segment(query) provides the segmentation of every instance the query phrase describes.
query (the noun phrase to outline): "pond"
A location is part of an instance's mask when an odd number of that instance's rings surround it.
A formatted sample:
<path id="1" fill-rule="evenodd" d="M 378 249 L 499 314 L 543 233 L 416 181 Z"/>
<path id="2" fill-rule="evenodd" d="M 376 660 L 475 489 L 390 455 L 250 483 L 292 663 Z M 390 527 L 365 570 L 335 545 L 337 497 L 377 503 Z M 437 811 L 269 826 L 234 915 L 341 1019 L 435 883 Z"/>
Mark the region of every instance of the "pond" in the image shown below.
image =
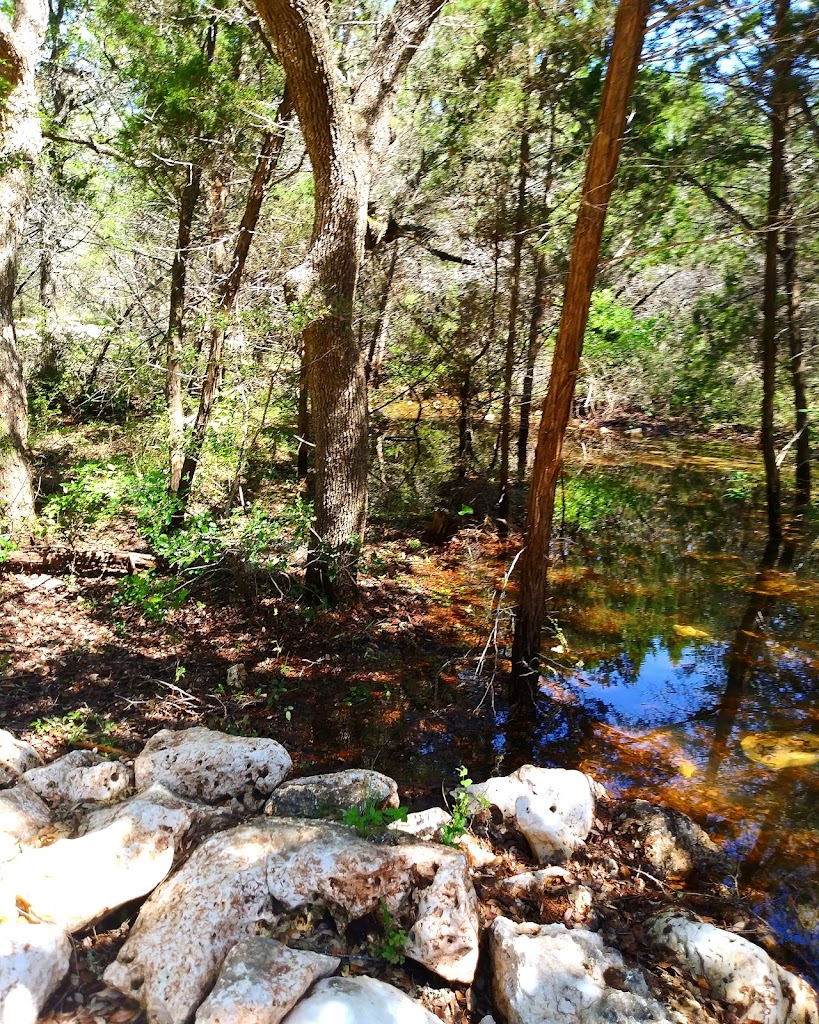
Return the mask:
<path id="1" fill-rule="evenodd" d="M 752 445 L 578 434 L 571 441 L 565 480 L 559 492 L 549 602 L 552 630 L 537 708 L 524 723 L 511 724 L 499 679 L 494 691 L 468 670 L 432 672 L 428 663 L 404 655 L 394 668 L 400 707 L 396 728 L 383 734 L 377 767 L 394 775 L 419 805 L 425 793 L 440 800 L 440 777 L 463 761 L 476 779 L 515 768 L 525 761 L 584 769 L 606 784 L 614 795 L 646 797 L 688 813 L 726 846 L 739 865 L 735 883 L 770 923 L 798 967 L 819 981 L 819 704 L 819 554 L 809 525 L 790 524 L 788 543 L 767 551 L 760 461 Z M 445 559 L 433 569 L 450 582 L 442 614 L 489 629 L 487 578 L 497 584 L 513 555 L 497 550 Z M 498 653 L 505 654 L 502 620 Z"/>

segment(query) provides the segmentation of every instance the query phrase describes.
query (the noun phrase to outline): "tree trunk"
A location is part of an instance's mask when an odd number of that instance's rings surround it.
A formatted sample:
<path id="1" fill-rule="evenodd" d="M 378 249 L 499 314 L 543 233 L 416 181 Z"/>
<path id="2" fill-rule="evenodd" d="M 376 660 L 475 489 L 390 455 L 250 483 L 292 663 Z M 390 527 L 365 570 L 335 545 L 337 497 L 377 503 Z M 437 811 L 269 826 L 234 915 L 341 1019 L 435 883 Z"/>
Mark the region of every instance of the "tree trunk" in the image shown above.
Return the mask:
<path id="1" fill-rule="evenodd" d="M 518 181 L 510 291 L 509 317 L 505 355 L 500 437 L 500 491 L 498 507 L 498 534 L 500 538 L 508 537 L 510 526 L 510 462 L 512 394 L 514 379 L 514 369 L 517 353 L 517 329 L 520 292 L 522 256 L 526 222 L 526 195 L 530 161 L 530 134 L 528 122 L 528 93 L 526 91 L 522 113 L 518 168 Z"/>
<path id="2" fill-rule="evenodd" d="M 308 492 L 312 490 L 309 477 L 310 461 L 309 455 L 310 449 L 310 424 L 309 395 L 307 373 L 307 361 L 303 349 L 300 354 L 299 365 L 299 379 L 297 423 L 298 446 L 297 453 L 297 478 L 305 487 Z"/>
<path id="3" fill-rule="evenodd" d="M 378 315 L 370 340 L 367 362 L 367 379 L 370 387 L 377 387 L 381 382 L 383 370 L 384 352 L 386 332 L 392 287 L 399 258 L 400 241 L 395 239 L 384 286 L 380 295 Z"/>
<path id="4" fill-rule="evenodd" d="M 34 514 L 34 497 L 28 447 L 28 422 L 27 399 L 22 364 L 17 347 L 13 310 L 18 264 L 18 251 L 28 206 L 30 173 L 42 145 L 35 85 L 35 63 L 47 27 L 48 9 L 43 0 L 15 0 L 13 22 L 0 14 L 0 519 L 5 519 L 14 534 L 22 533 Z"/>
<path id="5" fill-rule="evenodd" d="M 790 189 L 786 186 L 786 219 L 783 237 L 782 257 L 787 308 L 787 317 L 791 375 L 794 396 L 796 441 L 796 468 L 795 477 L 797 506 L 809 505 L 811 488 L 810 445 L 810 432 L 807 387 L 803 353 L 803 342 L 801 322 L 801 282 L 799 277 L 797 260 L 798 232 L 793 201 Z"/>
<path id="6" fill-rule="evenodd" d="M 169 493 L 175 495 L 179 492 L 185 455 L 182 367 L 187 270 L 193 220 L 200 197 L 202 170 L 201 166 L 189 165 L 188 176 L 182 190 L 180 200 L 177 241 L 171 275 L 167 345 L 166 396 L 168 406 L 170 459 L 169 468 Z"/>
<path id="7" fill-rule="evenodd" d="M 774 36 L 775 53 L 773 82 L 771 96 L 771 139 L 768 202 L 767 209 L 761 354 L 763 385 L 760 438 L 766 477 L 766 501 L 769 538 L 773 541 L 781 538 L 781 482 L 776 450 L 774 427 L 774 406 L 776 389 L 778 274 L 779 232 L 784 183 L 784 156 L 787 110 L 787 81 L 789 74 L 789 63 L 783 51 L 786 23 L 789 13 L 789 0 L 776 0 Z"/>
<path id="8" fill-rule="evenodd" d="M 524 481 L 527 470 L 530 426 L 535 366 L 541 345 L 540 335 L 544 323 L 546 312 L 550 304 L 546 289 L 547 277 L 546 265 L 542 255 L 538 252 L 535 257 L 535 281 L 527 345 L 526 368 L 523 382 L 520 418 L 517 442 L 517 476 L 520 481 Z"/>
<path id="9" fill-rule="evenodd" d="M 174 516 L 178 524 L 183 519 L 196 471 L 200 461 L 205 438 L 222 377 L 224 344 L 228 319 L 233 311 L 240 287 L 247 259 L 257 226 L 266 190 L 273 172 L 278 165 L 286 134 L 286 124 L 292 115 L 292 106 L 286 88 L 276 115 L 276 125 L 265 138 L 252 176 L 244 212 L 235 244 L 229 271 L 221 278 L 210 337 L 207 365 L 201 391 L 198 409 L 191 436 L 187 439 L 178 487 L 179 506 Z"/>
<path id="10" fill-rule="evenodd" d="M 542 411 L 527 517 L 526 544 L 520 559 L 519 595 L 512 655 L 512 698 L 517 702 L 534 695 L 538 678 L 541 633 L 545 612 L 546 571 L 557 478 L 561 467 L 563 440 L 570 414 L 608 204 L 613 188 L 631 95 L 638 68 L 650 4 L 648 0 L 621 0 L 617 13 L 613 41 L 597 125 L 589 153 L 576 226 L 550 380 Z"/>
<path id="11" fill-rule="evenodd" d="M 363 259 L 371 181 L 389 143 L 390 102 L 399 81 L 442 6 L 443 0 L 399 0 L 385 18 L 357 84 L 349 92 L 340 71 L 324 5 L 308 0 L 257 0 L 257 10 L 269 29 L 283 65 L 310 158 L 314 180 L 314 226 L 307 259 L 288 274 L 288 297 L 299 302 L 309 319 L 303 333 L 314 442 L 316 515 L 307 573 L 307 586 L 329 602 L 355 595 L 358 555 L 366 527 L 368 450 L 366 361 L 353 331 L 353 314 L 359 270 Z"/>

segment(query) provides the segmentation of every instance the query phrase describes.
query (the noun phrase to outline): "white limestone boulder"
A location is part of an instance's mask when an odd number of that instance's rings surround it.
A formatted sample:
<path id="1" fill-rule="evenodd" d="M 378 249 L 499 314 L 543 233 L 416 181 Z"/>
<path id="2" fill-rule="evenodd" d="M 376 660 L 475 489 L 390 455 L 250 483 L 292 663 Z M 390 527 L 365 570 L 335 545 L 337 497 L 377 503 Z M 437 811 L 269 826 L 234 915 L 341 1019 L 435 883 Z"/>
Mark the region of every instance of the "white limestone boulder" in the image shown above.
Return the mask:
<path id="1" fill-rule="evenodd" d="M 200 727 L 180 731 L 162 730 L 149 740 L 135 762 L 136 786 L 142 790 L 158 782 L 177 794 L 207 803 L 214 803 L 231 798 L 243 799 L 249 806 L 257 807 L 285 778 L 292 766 L 290 756 L 282 745 L 271 739 L 234 736 Z"/>
<path id="2" fill-rule="evenodd" d="M 34 838 L 40 831 L 51 823 L 51 813 L 47 805 L 25 784 L 21 783 L 10 789 L 0 792 L 0 864 L 18 854 L 21 845 Z"/>
<path id="3" fill-rule="evenodd" d="M 469 984 L 473 981 L 477 966 L 479 951 L 479 917 L 477 897 L 462 859 L 453 859 L 439 868 L 431 884 L 420 892 L 415 924 L 410 929 L 404 952 L 448 981 Z"/>
<path id="4" fill-rule="evenodd" d="M 766 952 L 745 938 L 702 921 L 683 911 L 672 908 L 652 917 L 645 930 L 647 939 L 666 957 L 670 957 L 695 979 L 705 982 L 716 996 L 728 1003 L 739 1019 L 758 1024 L 817 1024 L 819 1017 L 816 993 L 804 980 L 780 967 Z"/>
<path id="5" fill-rule="evenodd" d="M 71 948 L 68 938 L 61 929 L 51 925 L 20 922 L 0 925 L 0 1024 L 35 1024 L 46 1002 L 62 981 L 69 969 Z"/>
<path id="6" fill-rule="evenodd" d="M 583 773 L 575 770 L 541 768 L 533 765 L 525 765 L 509 776 L 494 778 L 469 787 L 473 811 L 481 807 L 480 797 L 499 809 L 507 820 L 517 825 L 517 807 L 520 797 L 527 798 L 532 812 L 539 815 L 554 814 L 578 839 L 585 840 L 592 828 L 597 796 L 603 792 L 596 782 Z"/>
<path id="7" fill-rule="evenodd" d="M 295 1009 L 285 1018 L 285 1024 L 440 1024 L 440 1019 L 398 989 L 369 977 L 338 977 L 320 981 L 309 996 L 297 1005 Z"/>
<path id="8" fill-rule="evenodd" d="M 265 829 L 250 825 L 220 833 L 206 840 L 180 869 L 154 892 L 143 906 L 117 958 L 104 973 L 105 982 L 141 1003 L 151 1024 L 187 1024 L 213 984 L 229 950 L 256 930 L 258 923 L 272 916 L 272 904 L 267 885 L 267 860 L 272 846 Z"/>
<path id="9" fill-rule="evenodd" d="M 540 926 L 532 923 L 517 924 L 500 916 L 493 922 L 490 932 L 491 966 L 495 1007 L 506 1024 L 609 1024 L 613 1021 L 627 1021 L 631 1024 L 671 1024 L 671 1019 L 662 1005 L 652 998 L 642 973 L 635 969 L 626 969 L 619 952 L 604 945 L 599 935 L 583 929 L 569 930 L 562 924 Z"/>
<path id="10" fill-rule="evenodd" d="M 133 786 L 133 770 L 119 761 L 110 761 L 91 751 L 75 750 L 49 764 L 26 771 L 23 777 L 24 783 L 52 807 L 64 804 L 74 804 L 86 802 L 111 803 L 121 799 Z"/>
<path id="11" fill-rule="evenodd" d="M 40 920 L 56 924 L 70 933 L 101 919 L 118 906 L 147 894 L 165 878 L 174 863 L 177 846 L 189 832 L 195 820 L 195 810 L 186 802 L 158 789 L 106 810 L 98 819 L 99 827 L 77 838 L 60 839 L 49 846 L 26 850 L 7 867 L 7 881 L 14 889 L 18 902 Z"/>
<path id="12" fill-rule="evenodd" d="M 585 845 L 582 839 L 578 837 L 559 815 L 545 806 L 544 802 L 531 795 L 518 796 L 515 806 L 515 817 L 519 831 L 524 835 L 538 864 L 558 864 L 568 860 Z"/>
<path id="13" fill-rule="evenodd" d="M 258 818 L 252 823 L 212 836 L 146 901 L 116 962 L 105 972 L 106 981 L 141 1002 L 152 1024 L 184 1024 L 212 985 L 230 947 L 253 933 L 258 922 L 272 917 L 274 905 L 292 910 L 322 902 L 343 922 L 377 911 L 382 900 L 394 918 L 415 917 L 408 954 L 444 976 L 471 982 L 478 951 L 478 923 L 475 897 L 464 856 L 446 848 L 396 836 L 394 844 L 369 842 L 342 825 L 299 819 Z M 413 914 L 412 902 L 419 889 L 418 910 Z"/>
<path id="14" fill-rule="evenodd" d="M 340 965 L 340 959 L 312 952 L 292 949 L 270 938 L 252 937 L 239 942 L 228 954 L 213 990 L 196 1013 L 196 1024 L 278 1024 L 316 981 L 333 975 Z"/>
<path id="15" fill-rule="evenodd" d="M 380 809 L 399 807 L 398 789 L 395 781 L 382 773 L 365 769 L 348 769 L 340 772 L 289 780 L 277 788 L 265 805 L 265 813 L 272 816 L 316 818 L 335 817 L 354 807 L 362 811 L 369 805 Z"/>
<path id="16" fill-rule="evenodd" d="M 6 730 L 0 729 L 0 789 L 16 784 L 25 772 L 42 764 L 42 760 L 36 750 L 28 743 L 18 739 L 11 733 Z"/>

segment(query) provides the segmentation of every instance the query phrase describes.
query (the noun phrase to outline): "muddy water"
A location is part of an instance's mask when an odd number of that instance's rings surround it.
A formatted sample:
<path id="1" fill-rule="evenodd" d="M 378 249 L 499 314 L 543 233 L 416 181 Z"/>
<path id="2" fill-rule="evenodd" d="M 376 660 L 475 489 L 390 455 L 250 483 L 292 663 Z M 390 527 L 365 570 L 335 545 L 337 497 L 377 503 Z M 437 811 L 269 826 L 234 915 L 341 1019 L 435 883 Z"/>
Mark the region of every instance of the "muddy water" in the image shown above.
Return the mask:
<path id="1" fill-rule="evenodd" d="M 819 983 L 819 533 L 819 518 L 791 531 L 793 543 L 766 551 L 761 468 L 753 446 L 594 436 L 574 437 L 564 486 L 560 489 L 549 602 L 553 633 L 544 644 L 548 659 L 535 712 L 515 722 L 505 705 L 502 672 L 509 640 L 507 620 L 501 614 L 496 645 L 487 645 L 488 665 L 497 652 L 500 672 L 492 689 L 473 670 L 493 621 L 489 601 L 514 552 L 458 539 L 443 552 L 419 559 L 415 572 L 441 627 L 456 627 L 470 657 L 442 665 L 421 649 L 371 664 L 321 729 L 337 751 L 340 744 L 396 778 L 414 808 L 440 800 L 441 786 L 463 762 L 477 781 L 528 762 L 586 769 L 618 795 L 639 796 L 669 804 L 693 816 L 737 858 L 736 883 L 773 925 L 794 963 Z"/>

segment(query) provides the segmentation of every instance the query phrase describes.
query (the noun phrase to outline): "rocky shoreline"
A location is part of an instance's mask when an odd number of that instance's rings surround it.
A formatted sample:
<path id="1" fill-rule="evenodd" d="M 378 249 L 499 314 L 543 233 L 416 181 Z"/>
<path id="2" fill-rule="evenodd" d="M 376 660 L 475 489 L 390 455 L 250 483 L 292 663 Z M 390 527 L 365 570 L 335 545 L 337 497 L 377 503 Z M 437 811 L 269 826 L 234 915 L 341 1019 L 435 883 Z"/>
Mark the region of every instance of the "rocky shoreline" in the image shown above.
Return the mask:
<path id="1" fill-rule="evenodd" d="M 157 733 L 132 762 L 78 749 L 46 765 L 31 746 L 0 730 L 0 1024 L 129 1024 L 279 1024 L 371 1024 L 615 1024 L 619 1022 L 819 1024 L 816 993 L 804 980 L 774 959 L 779 954 L 764 925 L 724 882 L 731 869 L 720 849 L 686 816 L 642 801 L 614 802 L 594 780 L 579 772 L 526 765 L 510 775 L 456 788 L 446 808 L 406 814 L 393 779 L 366 769 L 286 781 L 292 762 L 286 750 L 273 739 L 231 736 L 198 727 Z"/>

